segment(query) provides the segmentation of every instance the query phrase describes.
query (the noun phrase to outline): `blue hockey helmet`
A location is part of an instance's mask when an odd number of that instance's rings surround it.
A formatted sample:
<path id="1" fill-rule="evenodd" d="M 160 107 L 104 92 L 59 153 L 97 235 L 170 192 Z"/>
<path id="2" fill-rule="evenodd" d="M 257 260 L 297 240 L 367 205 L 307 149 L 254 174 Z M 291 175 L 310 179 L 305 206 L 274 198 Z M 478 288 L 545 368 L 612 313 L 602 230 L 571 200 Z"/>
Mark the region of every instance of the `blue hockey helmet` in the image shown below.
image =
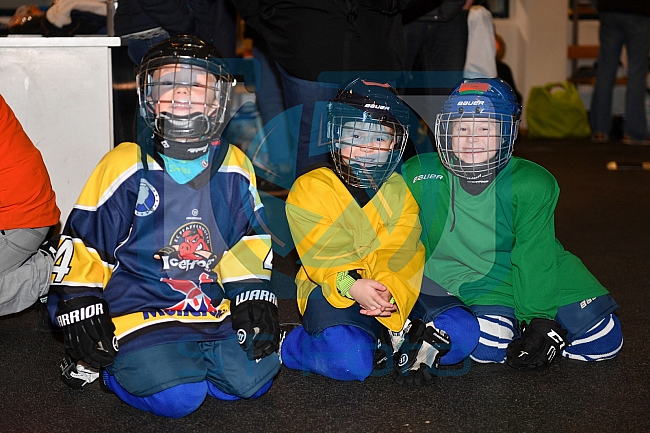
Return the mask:
<path id="1" fill-rule="evenodd" d="M 517 136 L 522 107 L 518 102 L 515 94 L 509 85 L 499 78 L 479 78 L 477 79 L 465 79 L 453 90 L 437 116 L 435 134 L 438 152 L 445 167 L 456 176 L 471 180 L 495 176 L 511 160 L 514 143 Z"/>

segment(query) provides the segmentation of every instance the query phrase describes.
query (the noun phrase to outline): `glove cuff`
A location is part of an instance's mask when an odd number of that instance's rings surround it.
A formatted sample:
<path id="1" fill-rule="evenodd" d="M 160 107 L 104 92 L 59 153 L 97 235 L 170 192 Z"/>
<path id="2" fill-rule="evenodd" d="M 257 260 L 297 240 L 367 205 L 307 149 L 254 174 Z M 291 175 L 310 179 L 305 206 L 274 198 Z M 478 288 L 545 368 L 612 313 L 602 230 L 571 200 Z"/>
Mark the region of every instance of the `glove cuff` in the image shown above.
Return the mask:
<path id="1" fill-rule="evenodd" d="M 249 290 L 243 291 L 237 295 L 233 301 L 231 301 L 231 310 L 241 305 L 246 302 L 253 301 L 258 301 L 267 302 L 273 304 L 277 309 L 278 303 L 276 295 L 272 292 L 267 290 L 261 289 L 256 289 L 254 290 Z"/>
<path id="2" fill-rule="evenodd" d="M 361 275 L 355 270 L 353 271 L 342 271 L 337 274 L 336 282 L 336 286 L 337 290 L 341 296 L 351 299 L 353 299 L 349 292 L 350 289 L 355 282 L 359 279 L 361 279 Z"/>
<path id="3" fill-rule="evenodd" d="M 58 311 L 56 317 L 56 321 L 59 327 L 68 326 L 95 316 L 105 315 L 109 315 L 109 305 L 107 301 L 102 298 L 94 296 L 84 296 L 67 300 L 60 300 L 58 303 Z"/>

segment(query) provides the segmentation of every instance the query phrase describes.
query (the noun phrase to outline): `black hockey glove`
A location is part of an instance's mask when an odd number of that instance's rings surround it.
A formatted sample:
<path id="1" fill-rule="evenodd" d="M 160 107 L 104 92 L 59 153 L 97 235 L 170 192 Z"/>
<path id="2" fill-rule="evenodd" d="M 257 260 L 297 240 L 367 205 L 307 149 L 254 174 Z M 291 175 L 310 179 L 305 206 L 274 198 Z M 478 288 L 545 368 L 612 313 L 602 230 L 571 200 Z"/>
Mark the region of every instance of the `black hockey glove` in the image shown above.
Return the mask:
<path id="1" fill-rule="evenodd" d="M 440 360 L 450 349 L 451 341 L 447 333 L 434 327 L 432 321 L 426 324 L 421 320 L 417 319 L 412 321 L 405 329 L 403 340 L 396 355 L 397 361 L 393 375 L 397 383 L 417 387 L 427 385 L 434 379 L 439 366 Z"/>
<path id="2" fill-rule="evenodd" d="M 381 325 L 380 333 L 376 343 L 373 362 L 373 371 L 372 375 L 377 376 L 391 373 L 393 369 L 393 357 L 394 351 L 391 338 L 391 331 L 387 328 Z"/>
<path id="3" fill-rule="evenodd" d="M 115 327 L 109 315 L 109 306 L 106 300 L 93 296 L 86 296 L 67 300 L 59 300 L 56 318 L 58 325 L 63 329 L 64 339 L 64 344 L 71 358 L 76 361 L 80 360 L 92 367 L 97 368 L 105 367 L 112 364 L 118 350 L 117 340 L 114 335 Z"/>
<path id="4" fill-rule="evenodd" d="M 269 355 L 278 349 L 280 334 L 277 301 L 274 294 L 263 290 L 252 290 L 238 295 L 235 300 L 231 302 L 232 326 L 237 333 L 238 341 L 250 360 L 259 359 Z M 269 301 L 260 299 L 269 299 Z"/>
<path id="5" fill-rule="evenodd" d="M 513 341 L 509 344 L 506 350 L 506 362 L 509 366 L 519 370 L 539 370 L 548 367 L 560 352 L 568 343 L 566 337 L 568 332 L 563 329 L 557 321 L 549 319 L 537 318 L 531 320 L 530 324 L 522 323 L 522 334 L 520 338 Z"/>

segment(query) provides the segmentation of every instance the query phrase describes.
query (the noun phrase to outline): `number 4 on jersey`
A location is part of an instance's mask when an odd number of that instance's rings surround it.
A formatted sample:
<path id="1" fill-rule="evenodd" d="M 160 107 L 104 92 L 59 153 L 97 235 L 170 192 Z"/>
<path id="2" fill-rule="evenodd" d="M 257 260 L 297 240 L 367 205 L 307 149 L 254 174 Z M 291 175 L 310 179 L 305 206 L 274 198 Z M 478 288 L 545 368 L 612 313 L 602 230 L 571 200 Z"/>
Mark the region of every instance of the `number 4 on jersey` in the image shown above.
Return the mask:
<path id="1" fill-rule="evenodd" d="M 74 252 L 74 246 L 71 238 L 61 237 L 62 241 L 57 250 L 54 260 L 54 264 L 52 272 L 53 278 L 52 283 L 61 283 L 66 275 L 70 272 L 71 269 L 70 265 Z"/>

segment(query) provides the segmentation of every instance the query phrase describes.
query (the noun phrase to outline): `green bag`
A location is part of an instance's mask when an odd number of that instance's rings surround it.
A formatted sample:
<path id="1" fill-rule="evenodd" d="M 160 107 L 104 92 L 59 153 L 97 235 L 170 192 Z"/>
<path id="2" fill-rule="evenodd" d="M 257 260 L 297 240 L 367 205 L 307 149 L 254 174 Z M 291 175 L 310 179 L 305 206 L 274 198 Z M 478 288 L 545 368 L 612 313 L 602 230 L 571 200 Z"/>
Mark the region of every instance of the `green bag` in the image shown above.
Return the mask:
<path id="1" fill-rule="evenodd" d="M 527 102 L 526 117 L 529 138 L 585 138 L 590 136 L 591 131 L 586 110 L 574 84 L 569 82 L 549 83 L 543 86 L 531 87 Z"/>

